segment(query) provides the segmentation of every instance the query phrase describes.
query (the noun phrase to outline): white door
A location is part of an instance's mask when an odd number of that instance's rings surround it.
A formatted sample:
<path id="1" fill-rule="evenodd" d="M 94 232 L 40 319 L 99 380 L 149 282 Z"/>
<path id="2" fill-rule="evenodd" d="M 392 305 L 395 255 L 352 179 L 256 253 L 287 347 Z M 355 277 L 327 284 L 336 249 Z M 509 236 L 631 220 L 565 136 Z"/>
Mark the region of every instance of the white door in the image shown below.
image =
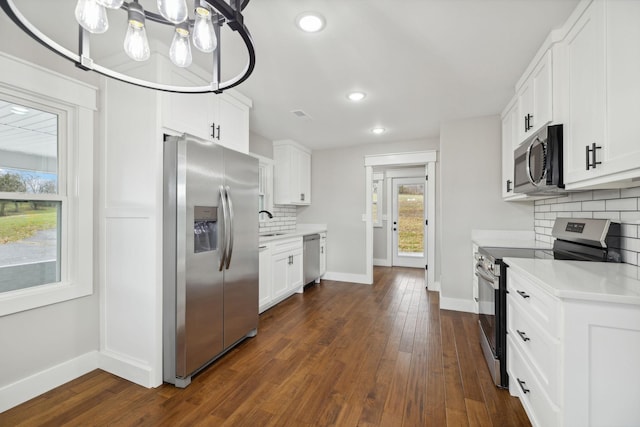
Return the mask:
<path id="1" fill-rule="evenodd" d="M 393 258 L 392 265 L 397 266 L 421 268 L 425 268 L 426 262 L 425 238 L 426 228 L 426 212 L 425 208 L 426 192 L 426 182 L 424 177 L 418 178 L 396 178 L 392 180 L 393 194 L 392 202 L 393 208 L 392 232 L 393 236 Z"/>

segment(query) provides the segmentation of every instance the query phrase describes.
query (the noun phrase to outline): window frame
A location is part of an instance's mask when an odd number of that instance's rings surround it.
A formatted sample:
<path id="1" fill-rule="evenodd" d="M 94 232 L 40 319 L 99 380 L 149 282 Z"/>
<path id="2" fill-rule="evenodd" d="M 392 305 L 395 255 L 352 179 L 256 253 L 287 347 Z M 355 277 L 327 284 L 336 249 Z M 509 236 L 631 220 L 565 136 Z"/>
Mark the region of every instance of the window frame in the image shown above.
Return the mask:
<path id="1" fill-rule="evenodd" d="M 0 293 L 0 316 L 7 315 L 93 294 L 93 223 L 93 169 L 94 115 L 96 110 L 97 88 L 0 52 L 0 66 L 6 71 L 0 79 L 0 98 L 56 114 L 58 115 L 58 194 L 0 193 L 1 199 L 57 201 L 61 202 L 59 224 L 60 252 L 59 256 L 61 281 Z"/>
<path id="2" fill-rule="evenodd" d="M 384 208 L 383 198 L 384 190 L 384 173 L 373 173 L 372 180 L 372 222 L 373 226 L 378 228 L 383 227 L 383 217 L 384 215 L 381 208 Z M 373 205 L 376 205 L 376 217 L 373 216 L 374 208 L 373 210 Z M 373 200 L 373 196 L 375 193 L 377 196 L 377 200 L 375 203 Z"/>

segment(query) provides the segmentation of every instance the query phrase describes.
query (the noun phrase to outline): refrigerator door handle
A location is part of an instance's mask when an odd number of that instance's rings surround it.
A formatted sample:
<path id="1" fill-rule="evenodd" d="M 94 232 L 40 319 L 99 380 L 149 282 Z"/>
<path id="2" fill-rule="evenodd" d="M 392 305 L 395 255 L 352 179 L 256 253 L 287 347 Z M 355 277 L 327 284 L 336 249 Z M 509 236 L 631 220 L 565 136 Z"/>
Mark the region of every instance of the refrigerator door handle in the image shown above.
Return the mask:
<path id="1" fill-rule="evenodd" d="M 234 235 L 234 214 L 233 203 L 229 186 L 226 186 L 225 191 L 227 196 L 229 217 L 228 218 L 229 228 L 229 232 L 227 240 L 226 269 L 229 269 L 233 251 Z"/>
<path id="2" fill-rule="evenodd" d="M 222 239 L 222 245 L 219 250 L 220 256 L 219 271 L 223 271 L 224 266 L 225 264 L 227 247 L 226 242 L 227 237 L 229 234 L 229 226 L 227 216 L 227 202 L 225 190 L 222 184 L 219 189 L 220 198 L 223 212 L 222 216 L 222 220 L 224 229 L 224 239 Z"/>

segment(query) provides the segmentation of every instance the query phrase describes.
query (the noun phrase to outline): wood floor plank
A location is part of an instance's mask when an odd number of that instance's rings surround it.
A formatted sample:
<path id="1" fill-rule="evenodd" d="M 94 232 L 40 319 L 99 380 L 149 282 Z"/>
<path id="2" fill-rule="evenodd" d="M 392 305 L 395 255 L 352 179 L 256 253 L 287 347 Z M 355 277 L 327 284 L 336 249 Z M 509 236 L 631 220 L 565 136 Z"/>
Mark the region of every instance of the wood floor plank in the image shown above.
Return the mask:
<path id="1" fill-rule="evenodd" d="M 0 426 L 266 426 L 334 426 L 338 427 L 367 426 L 525 426 L 530 425 L 518 400 L 493 385 L 478 344 L 477 316 L 465 313 L 440 311 L 438 293 L 426 290 L 422 269 L 375 267 L 373 286 L 326 281 L 308 288 L 261 314 L 257 336 L 242 343 L 193 378 L 185 390 L 166 384 L 154 389 L 146 389 L 102 371 L 97 370 L 0 414 Z"/>

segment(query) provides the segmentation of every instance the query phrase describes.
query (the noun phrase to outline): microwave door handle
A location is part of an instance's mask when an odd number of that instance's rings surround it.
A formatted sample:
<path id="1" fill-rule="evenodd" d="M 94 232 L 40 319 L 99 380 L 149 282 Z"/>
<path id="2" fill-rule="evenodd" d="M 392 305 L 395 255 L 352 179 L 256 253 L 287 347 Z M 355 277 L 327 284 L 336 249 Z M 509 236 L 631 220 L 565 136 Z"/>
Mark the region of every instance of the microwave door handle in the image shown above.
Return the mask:
<path id="1" fill-rule="evenodd" d="M 228 217 L 229 228 L 229 232 L 227 240 L 227 247 L 226 264 L 225 269 L 229 269 L 230 263 L 232 258 L 234 239 L 234 214 L 233 203 L 229 186 L 226 186 L 225 191 L 227 197 L 228 205 L 229 219 Z"/>
<path id="2" fill-rule="evenodd" d="M 227 214 L 227 202 L 225 194 L 224 187 L 220 185 L 219 189 L 219 193 L 222 207 L 222 222 L 224 230 L 224 234 L 223 239 L 220 239 L 222 245 L 219 249 L 220 256 L 219 271 L 223 271 L 224 265 L 225 265 L 227 245 L 226 244 L 226 240 L 229 233 L 228 221 Z"/>
<path id="3" fill-rule="evenodd" d="M 531 167 L 531 151 L 533 146 L 537 140 L 537 138 L 534 138 L 534 139 L 528 147 L 526 153 L 526 161 L 525 159 L 526 167 L 527 177 L 530 183 L 535 186 L 537 187 L 538 185 L 539 184 L 534 181 L 532 174 Z"/>

